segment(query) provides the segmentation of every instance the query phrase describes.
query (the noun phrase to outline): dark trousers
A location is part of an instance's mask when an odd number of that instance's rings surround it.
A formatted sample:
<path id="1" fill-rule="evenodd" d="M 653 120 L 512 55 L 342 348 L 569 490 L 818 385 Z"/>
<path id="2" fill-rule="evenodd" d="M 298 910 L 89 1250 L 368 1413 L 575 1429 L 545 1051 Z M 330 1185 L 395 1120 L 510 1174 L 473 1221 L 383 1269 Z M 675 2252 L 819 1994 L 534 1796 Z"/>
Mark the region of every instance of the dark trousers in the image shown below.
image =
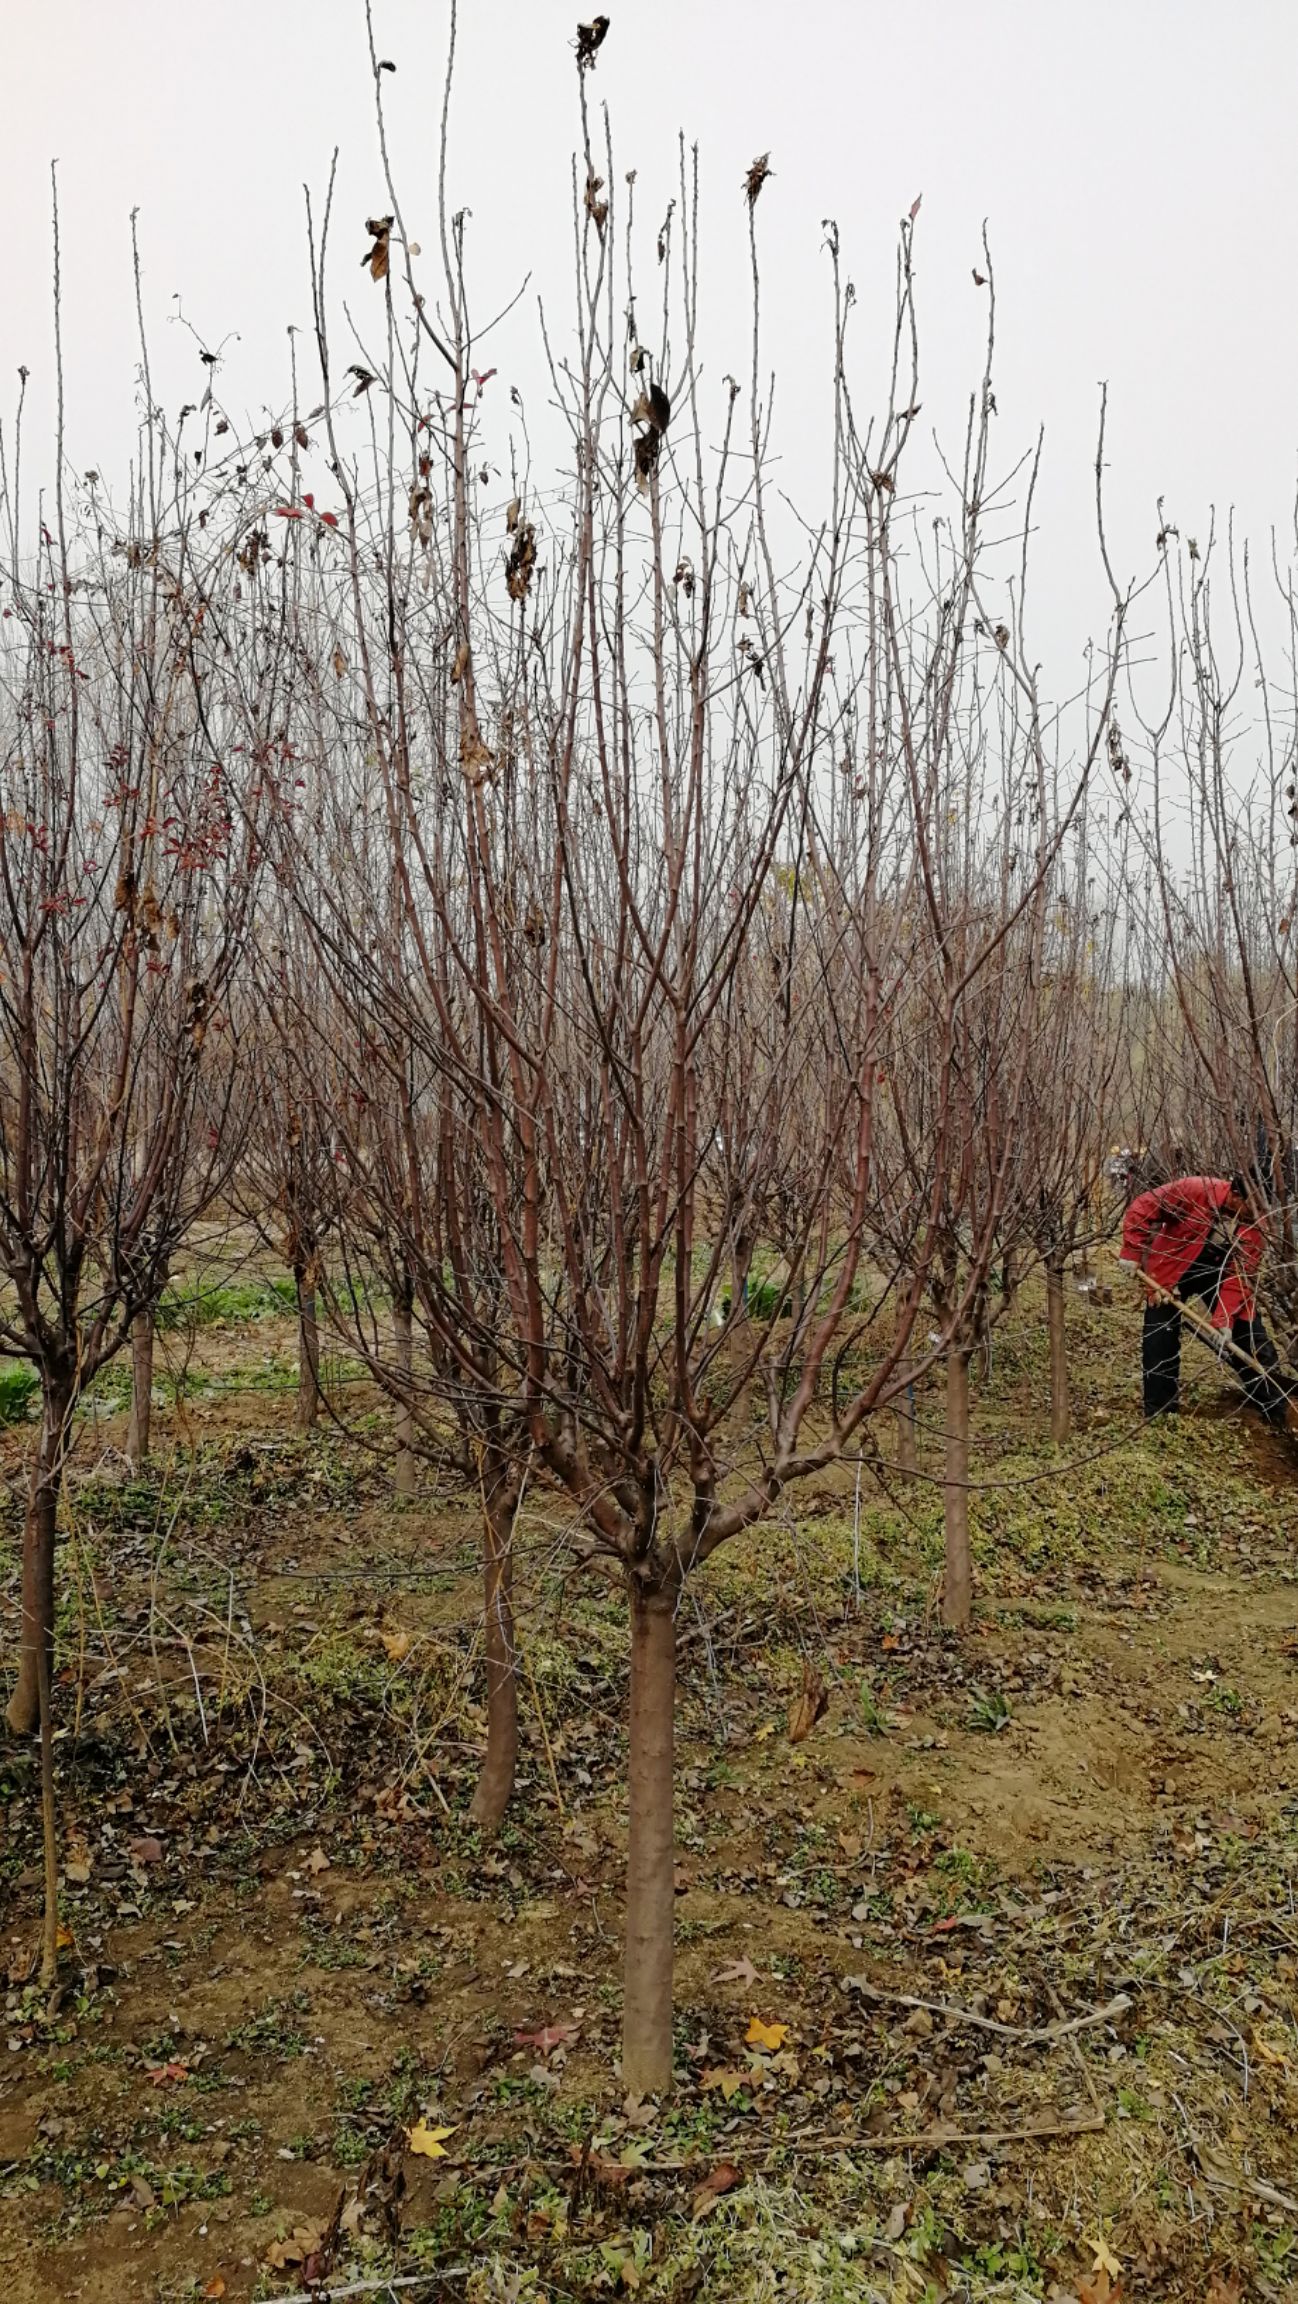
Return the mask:
<path id="1" fill-rule="evenodd" d="M 1143 1407 L 1146 1418 L 1178 1410 L 1182 1320 L 1178 1303 L 1161 1299 L 1146 1304 L 1142 1340 Z M 1260 1317 L 1240 1318 L 1231 1323 L 1230 1344 L 1223 1349 L 1223 1357 L 1239 1376 L 1248 1402 L 1272 1424 L 1284 1425 L 1288 1390 L 1277 1374 L 1280 1359 Z M 1215 1306 L 1225 1258 L 1221 1252 L 1210 1250 L 1201 1255 L 1183 1276 L 1174 1294 L 1182 1301 L 1200 1298 L 1211 1309 Z"/>

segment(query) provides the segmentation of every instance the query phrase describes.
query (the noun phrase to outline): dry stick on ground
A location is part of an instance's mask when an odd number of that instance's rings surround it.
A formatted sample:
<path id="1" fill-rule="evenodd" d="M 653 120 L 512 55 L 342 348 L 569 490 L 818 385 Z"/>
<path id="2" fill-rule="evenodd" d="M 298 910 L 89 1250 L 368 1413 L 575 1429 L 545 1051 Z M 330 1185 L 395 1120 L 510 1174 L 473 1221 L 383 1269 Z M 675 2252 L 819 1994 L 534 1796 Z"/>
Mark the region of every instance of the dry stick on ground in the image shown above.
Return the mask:
<path id="1" fill-rule="evenodd" d="M 382 2296 L 392 2292 L 426 2286 L 433 2287 L 439 2280 L 467 2278 L 474 2266 L 441 2266 L 434 2272 L 366 2279 L 333 2287 L 317 2285 L 308 2290 L 300 2290 L 269 2300 L 269 2304 L 342 2304 L 342 2300 L 371 2295 Z"/>
<path id="2" fill-rule="evenodd" d="M 1080 2118 L 1059 2117 L 1031 2125 L 1000 2129 L 962 2130 L 939 2127 L 929 2130 L 899 2133 L 891 2131 L 874 2134 L 815 2132 L 789 2138 L 726 2139 L 726 2157 L 736 2162 L 757 2157 L 768 2161 L 782 2154 L 806 2156 L 846 2152 L 944 2151 L 953 2146 L 991 2146 L 1013 2141 L 1047 2141 L 1103 2132 L 1108 2124 L 1103 2113 L 1099 2111 Z M 496 2183 L 529 2165 L 552 2171 L 570 2171 L 574 2165 L 572 2158 L 544 2160 L 533 2154 L 520 2159 L 488 2166 L 449 2159 L 444 2166 L 464 2176 Z M 707 2155 L 647 2159 L 637 2164 L 639 2173 L 655 2174 L 695 2172 L 708 2166 Z"/>
<path id="3" fill-rule="evenodd" d="M 1101 2009 L 1043 2027 L 1016 2027 L 996 2021 L 955 2005 L 892 1992 L 877 1987 L 862 1977 L 846 1978 L 849 1986 L 868 1998 L 889 2004 L 939 2015 L 952 2022 L 970 2025 L 1005 2038 L 1032 2043 L 1041 2043 L 1058 2040 L 1112 2020 L 1128 2011 L 1132 2005 L 1131 1996 L 1121 1993 Z"/>

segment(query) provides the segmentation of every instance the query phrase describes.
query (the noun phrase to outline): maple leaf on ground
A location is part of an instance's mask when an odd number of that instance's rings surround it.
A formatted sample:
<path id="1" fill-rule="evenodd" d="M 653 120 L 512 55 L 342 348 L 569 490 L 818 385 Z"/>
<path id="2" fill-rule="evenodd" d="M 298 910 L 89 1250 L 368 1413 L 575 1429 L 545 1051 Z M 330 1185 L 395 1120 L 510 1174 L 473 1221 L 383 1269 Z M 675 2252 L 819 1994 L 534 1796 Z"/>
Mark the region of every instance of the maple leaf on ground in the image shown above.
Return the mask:
<path id="1" fill-rule="evenodd" d="M 408 2149 L 414 2154 L 435 2159 L 447 2156 L 444 2148 L 445 2140 L 456 2132 L 455 2125 L 439 2127 L 430 2126 L 422 2119 L 406 2133 Z"/>
<path id="2" fill-rule="evenodd" d="M 696 2222 L 711 2212 L 721 2197 L 743 2182 L 742 2171 L 731 2163 L 723 2161 L 716 2165 L 695 2189 L 692 2204 L 692 2218 Z"/>
<path id="3" fill-rule="evenodd" d="M 578 2038 L 580 2033 L 580 2026 L 574 2023 L 560 2023 L 541 2027 L 535 2030 L 516 2030 L 514 2036 L 517 2045 L 533 2047 L 546 2055 Z"/>
<path id="4" fill-rule="evenodd" d="M 719 2090 L 728 2104 L 740 2090 L 749 2086 L 750 2074 L 733 2067 L 709 2067 L 702 2073 L 699 2085 L 704 2092 Z"/>
<path id="5" fill-rule="evenodd" d="M 768 2024 L 758 2017 L 752 2016 L 745 2038 L 746 2044 L 762 2049 L 773 2051 L 781 2049 L 789 2035 L 789 2025 L 782 2023 Z"/>
<path id="6" fill-rule="evenodd" d="M 1122 2265 L 1102 2236 L 1087 2237 L 1083 2244 L 1092 2250 L 1092 2269 L 1088 2278 L 1078 2283 L 1079 2304 L 1122 2304 Z"/>
<path id="7" fill-rule="evenodd" d="M 266 2251 L 265 2260 L 272 2268 L 282 2270 L 305 2263 L 307 2259 L 318 2252 L 323 2234 L 319 2224 L 302 2224 L 295 2227 L 288 2237 L 272 2242 Z"/>
<path id="8" fill-rule="evenodd" d="M 147 2075 L 152 2085 L 156 2088 L 174 2084 L 186 2080 L 190 2075 L 189 2067 L 181 2062 L 172 2061 L 146 2068 Z"/>
<path id="9" fill-rule="evenodd" d="M 726 1964 L 713 1975 L 712 1980 L 714 1984 L 738 1983 L 749 1987 L 757 1981 L 758 1971 L 746 1953 L 742 1959 Z"/>

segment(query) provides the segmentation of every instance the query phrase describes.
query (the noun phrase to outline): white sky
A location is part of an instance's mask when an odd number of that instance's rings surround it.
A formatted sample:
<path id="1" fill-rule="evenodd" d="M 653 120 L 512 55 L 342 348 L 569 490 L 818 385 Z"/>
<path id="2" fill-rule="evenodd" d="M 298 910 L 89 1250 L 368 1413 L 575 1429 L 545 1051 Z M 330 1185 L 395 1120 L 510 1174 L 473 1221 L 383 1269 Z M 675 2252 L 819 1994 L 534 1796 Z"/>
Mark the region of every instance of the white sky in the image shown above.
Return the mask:
<path id="1" fill-rule="evenodd" d="M 1184 531 L 1205 533 L 1209 504 L 1234 505 L 1252 537 L 1290 531 L 1298 439 L 1298 187 L 1291 159 L 1298 104 L 1298 14 L 1287 0 L 1008 0 L 977 10 L 964 1 L 651 0 L 635 9 L 607 0 L 612 23 L 589 93 L 612 108 L 619 171 L 635 165 L 648 288 L 654 230 L 675 184 L 677 129 L 702 146 L 709 367 L 748 376 L 747 232 L 740 183 L 752 156 L 769 146 L 775 173 L 760 202 L 767 354 L 780 376 L 778 439 L 792 476 L 823 405 L 829 295 L 820 219 L 835 216 L 860 298 L 855 335 L 865 374 L 883 346 L 899 215 L 923 192 L 917 242 L 926 414 L 955 453 L 980 355 L 984 304 L 970 277 L 986 217 L 996 263 L 1000 333 L 997 386 L 1005 467 L 1046 426 L 1038 627 L 1055 691 L 1070 685 L 1104 610 L 1090 511 L 1098 379 L 1110 383 L 1110 513 L 1120 573 L 1149 563 L 1159 494 Z M 130 451 L 136 356 L 129 262 L 129 210 L 138 203 L 156 381 L 172 412 L 205 381 L 194 344 L 169 322 L 174 290 L 206 343 L 238 331 L 219 384 L 224 399 L 254 410 L 286 398 L 285 322 L 310 323 L 301 185 L 323 190 L 333 143 L 342 147 L 332 281 L 365 317 L 364 216 L 383 207 L 361 0 L 60 0 L 46 10 L 4 0 L 5 133 L 0 152 L 7 258 L 0 326 L 0 402 L 7 419 L 20 360 L 32 370 L 33 442 L 51 387 L 49 160 L 60 161 L 70 461 L 120 478 Z M 571 0 L 463 0 L 449 192 L 473 211 L 470 248 L 480 314 L 506 300 L 529 269 L 560 332 L 567 315 L 570 157 L 578 135 Z M 406 221 L 430 250 L 446 0 L 374 0 L 379 50 L 399 66 L 383 83 Z M 534 411 L 547 394 L 531 300 L 499 342 L 501 397 L 516 382 Z"/>

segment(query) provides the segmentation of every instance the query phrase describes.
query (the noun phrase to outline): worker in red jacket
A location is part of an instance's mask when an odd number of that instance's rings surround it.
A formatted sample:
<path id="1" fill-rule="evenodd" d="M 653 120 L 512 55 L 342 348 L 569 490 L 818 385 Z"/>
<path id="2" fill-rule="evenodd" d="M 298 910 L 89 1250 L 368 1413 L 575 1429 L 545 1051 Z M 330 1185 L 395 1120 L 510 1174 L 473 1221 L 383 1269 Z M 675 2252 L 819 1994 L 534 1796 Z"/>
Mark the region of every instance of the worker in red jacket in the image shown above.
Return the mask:
<path id="1" fill-rule="evenodd" d="M 1257 1310 L 1254 1283 L 1266 1240 L 1245 1178 L 1185 1176 L 1144 1192 L 1131 1202 L 1124 1220 L 1121 1263 L 1140 1272 L 1146 1293 L 1142 1348 L 1143 1406 L 1147 1418 L 1178 1408 L 1182 1302 L 1197 1297 L 1207 1305 L 1214 1327 L 1223 1331 L 1222 1358 L 1234 1365 L 1249 1401 L 1271 1424 L 1285 1425 L 1288 1390 L 1277 1374 L 1279 1358 Z"/>

